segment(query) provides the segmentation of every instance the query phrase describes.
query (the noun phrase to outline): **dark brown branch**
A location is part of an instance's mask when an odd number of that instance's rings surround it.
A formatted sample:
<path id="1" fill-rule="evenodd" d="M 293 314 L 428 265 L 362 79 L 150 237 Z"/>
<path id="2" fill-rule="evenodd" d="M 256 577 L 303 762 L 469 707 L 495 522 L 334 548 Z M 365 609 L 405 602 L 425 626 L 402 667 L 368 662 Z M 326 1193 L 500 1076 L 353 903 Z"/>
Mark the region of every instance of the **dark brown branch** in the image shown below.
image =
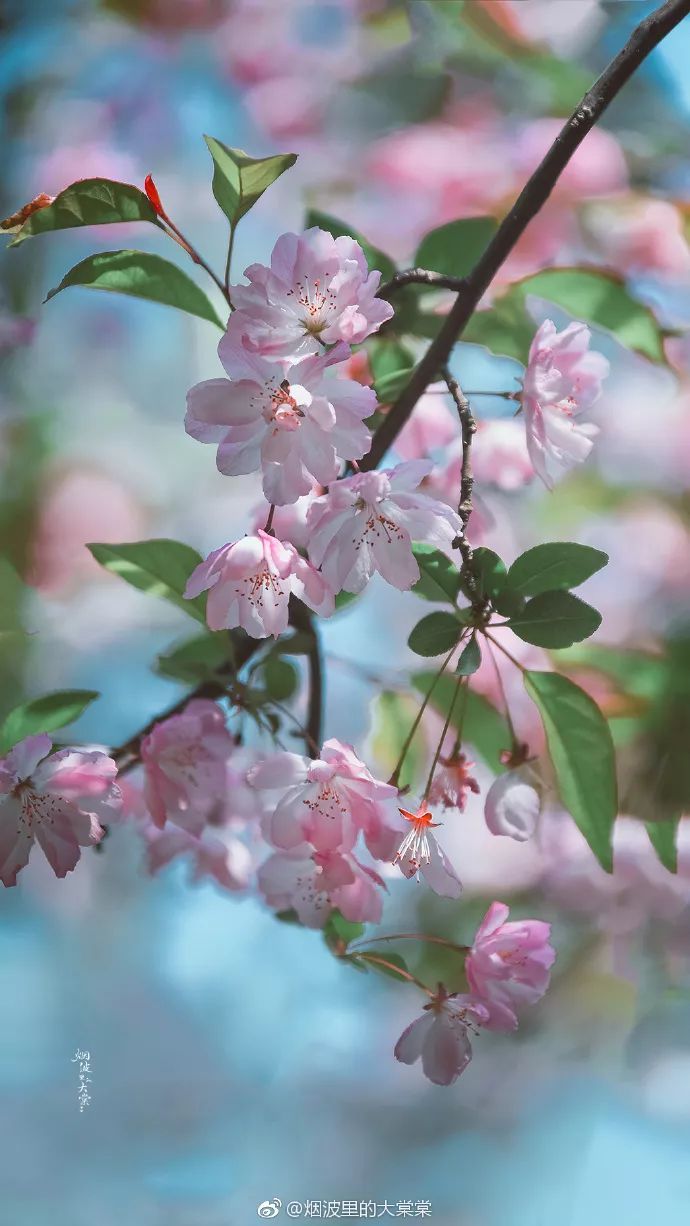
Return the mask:
<path id="1" fill-rule="evenodd" d="M 463 568 L 468 591 L 475 602 L 481 600 L 473 567 L 473 552 L 466 536 L 467 527 L 472 513 L 472 494 L 474 481 L 471 463 L 471 449 L 476 426 L 469 402 L 458 382 L 447 367 L 443 367 L 442 374 L 457 410 L 461 429 L 462 455 L 458 513 L 463 525 L 462 534 L 457 537 L 453 543 L 455 548 L 459 548 L 463 561 Z"/>
<path id="2" fill-rule="evenodd" d="M 459 293 L 465 285 L 465 278 L 460 278 L 420 268 L 412 268 L 399 272 L 387 282 L 380 287 L 378 293 L 380 297 L 387 298 L 397 290 L 411 284 L 421 284 L 440 289 L 448 289 Z"/>
<path id="3" fill-rule="evenodd" d="M 316 629 L 314 629 L 314 636 L 308 656 L 309 670 L 309 688 L 308 715 L 305 733 L 309 751 L 318 753 L 322 744 L 323 702 L 323 674 L 320 641 Z"/>
<path id="4" fill-rule="evenodd" d="M 618 93 L 649 54 L 690 11 L 690 0 L 668 0 L 637 26 L 627 43 L 586 94 L 527 183 L 462 287 L 454 304 L 437 336 L 416 368 L 409 382 L 377 431 L 370 451 L 359 466 L 365 471 L 376 467 L 408 419 L 417 401 L 428 385 L 437 377 L 486 290 L 532 219 L 544 205 L 564 169 L 588 133 Z"/>

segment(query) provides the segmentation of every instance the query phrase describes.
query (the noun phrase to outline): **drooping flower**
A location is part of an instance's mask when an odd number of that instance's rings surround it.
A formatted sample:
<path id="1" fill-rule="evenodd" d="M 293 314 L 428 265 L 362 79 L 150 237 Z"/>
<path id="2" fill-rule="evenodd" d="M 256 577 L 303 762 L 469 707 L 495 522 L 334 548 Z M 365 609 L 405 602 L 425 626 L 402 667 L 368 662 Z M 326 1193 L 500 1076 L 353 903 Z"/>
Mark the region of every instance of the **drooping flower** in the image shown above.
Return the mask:
<path id="1" fill-rule="evenodd" d="M 322 343 L 329 344 L 342 340 L 349 344 L 360 343 L 394 315 L 390 304 L 375 296 L 381 280 L 380 271 L 369 272 L 363 251 L 355 240 L 346 236 L 336 238 L 315 226 L 301 234 L 284 234 L 277 240 L 272 253 L 270 267 L 255 263 L 244 271 L 249 284 L 231 286 L 232 301 L 237 309 L 233 314 L 231 333 L 248 348 L 267 356 L 287 357 L 293 360 L 320 351 Z"/>
<path id="2" fill-rule="evenodd" d="M 445 853 L 439 846 L 431 830 L 441 824 L 432 821 L 432 817 L 423 804 L 416 814 L 400 808 L 400 813 L 411 825 L 411 829 L 401 843 L 394 860 L 406 878 L 418 877 L 421 872 L 427 883 L 435 893 L 445 897 L 458 898 L 462 890 L 462 885 L 453 867 Z"/>
<path id="3" fill-rule="evenodd" d="M 343 343 L 294 364 L 249 351 L 238 342 L 236 330 L 231 328 L 219 344 L 219 355 L 230 379 L 211 379 L 195 385 L 188 393 L 185 426 L 191 436 L 204 442 L 218 443 L 217 469 L 230 476 L 262 470 L 264 493 L 269 502 L 284 506 L 309 493 L 315 483 L 327 485 L 337 477 L 342 461 L 360 459 L 370 447 L 371 435 L 363 421 L 373 413 L 377 404 L 374 391 L 346 378 L 326 377 L 328 368 L 348 357 L 349 350 Z"/>
<path id="4" fill-rule="evenodd" d="M 236 745 L 226 726 L 225 715 L 216 703 L 202 699 L 190 701 L 182 712 L 156 724 L 148 735 L 142 739 L 140 752 L 145 776 L 144 797 L 155 826 L 162 828 L 168 820 L 194 835 L 199 835 L 207 822 L 212 822 L 215 815 L 223 810 L 226 801 L 228 761 Z"/>
<path id="5" fill-rule="evenodd" d="M 407 1027 L 396 1044 L 394 1054 L 398 1061 L 411 1065 L 421 1058 L 423 1072 L 429 1080 L 438 1085 L 451 1085 L 465 1069 L 473 1056 L 469 1034 L 478 1034 L 480 1027 L 486 1025 L 489 1014 L 484 1002 L 469 994 L 448 994 L 441 985 L 429 1004 L 424 1006 L 424 1013 Z"/>
<path id="6" fill-rule="evenodd" d="M 254 787 L 271 791 L 281 788 L 282 796 L 264 823 L 264 834 L 276 848 L 290 850 L 307 841 L 319 852 L 350 851 L 360 831 L 373 854 L 377 855 L 381 827 L 385 822 L 384 802 L 398 793 L 395 787 L 375 779 L 350 747 L 333 738 L 324 742 L 320 757 L 314 760 L 289 752 L 277 753 L 249 770 L 248 781 Z"/>
<path id="7" fill-rule="evenodd" d="M 258 871 L 258 886 L 267 903 L 278 910 L 295 909 L 301 923 L 312 928 L 322 927 L 333 909 L 337 907 L 348 921 L 379 923 L 382 911 L 382 891 L 386 888 L 382 878 L 371 868 L 362 864 L 352 853 L 335 850 L 317 851 L 306 842 L 285 851 L 273 853 Z"/>
<path id="8" fill-rule="evenodd" d="M 548 988 L 550 973 L 556 954 L 550 943 L 550 925 L 544 921 L 530 920 L 508 923 L 509 908 L 501 902 L 493 902 L 489 908 L 476 933 L 473 945 L 466 958 L 465 968 L 470 988 L 486 1005 L 490 1015 L 483 1025 L 492 1030 L 512 1030 L 518 1026 L 517 1009 L 537 1002 Z"/>
<path id="9" fill-rule="evenodd" d="M 322 567 L 325 576 L 335 591 L 361 592 L 373 574 L 378 571 L 386 581 L 400 590 L 408 590 L 419 579 L 420 571 L 412 552 L 412 541 L 421 541 L 448 549 L 462 530 L 461 520 L 453 509 L 417 490 L 420 483 L 431 470 L 432 462 L 411 460 L 392 469 L 362 473 L 336 482 L 327 494 L 315 500 L 308 514 L 308 526 L 310 530 L 309 555 L 314 564 Z"/>
<path id="10" fill-rule="evenodd" d="M 80 847 L 98 844 L 104 834 L 98 818 L 109 820 L 117 816 L 121 802 L 120 791 L 114 783 L 117 772 L 116 763 L 103 752 L 63 749 L 51 754 L 51 739 L 46 733 L 27 737 L 16 745 L 0 763 L 0 880 L 7 886 L 15 885 L 18 873 L 26 865 L 34 840 L 38 842 L 56 876 L 62 877 L 74 868 L 80 857 Z"/>
<path id="11" fill-rule="evenodd" d="M 288 606 L 290 595 L 295 595 L 321 616 L 330 616 L 334 607 L 334 595 L 322 575 L 287 542 L 282 542 L 261 530 L 254 534 L 215 550 L 192 572 L 184 593 L 186 598 L 193 598 L 205 590 L 210 590 L 207 606 L 207 622 L 212 631 L 240 626 L 255 638 L 281 635 L 288 627 Z"/>
<path id="12" fill-rule="evenodd" d="M 456 809 L 464 813 L 468 792 L 479 794 L 480 790 L 478 782 L 470 773 L 476 763 L 467 759 L 464 753 L 458 751 L 446 758 L 440 757 L 440 769 L 435 773 L 429 793 L 429 802 L 433 805 L 439 804 L 445 809 Z"/>
<path id="13" fill-rule="evenodd" d="M 541 807 L 539 793 L 527 782 L 521 769 L 508 771 L 497 777 L 487 793 L 485 800 L 484 813 L 486 824 L 492 834 L 507 836 L 521 842 L 530 839 L 535 831 Z"/>
<path id="14" fill-rule="evenodd" d="M 608 360 L 599 353 L 589 350 L 591 332 L 584 323 L 572 322 L 559 334 L 553 321 L 547 319 L 540 326 L 532 342 L 523 382 L 522 403 L 525 419 L 528 452 L 535 470 L 547 487 L 552 488 L 555 478 L 574 464 L 584 461 L 590 452 L 599 428 L 591 424 L 579 424 L 575 419 L 591 408 L 601 395 L 602 382 L 610 370 Z"/>

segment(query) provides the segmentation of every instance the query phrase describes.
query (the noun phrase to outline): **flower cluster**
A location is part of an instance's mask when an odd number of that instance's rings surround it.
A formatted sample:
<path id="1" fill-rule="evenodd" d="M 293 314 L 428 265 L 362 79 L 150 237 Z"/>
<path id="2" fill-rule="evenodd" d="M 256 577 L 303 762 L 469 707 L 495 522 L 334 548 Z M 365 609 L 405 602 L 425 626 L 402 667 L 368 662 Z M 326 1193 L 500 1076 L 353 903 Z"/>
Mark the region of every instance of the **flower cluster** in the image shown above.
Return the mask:
<path id="1" fill-rule="evenodd" d="M 301 235 L 285 234 L 276 242 L 269 266 L 254 264 L 245 271 L 249 284 L 230 287 L 234 309 L 218 350 L 227 377 L 203 381 L 187 393 L 186 431 L 194 438 L 217 445 L 217 467 L 228 476 L 261 471 L 264 495 L 272 507 L 264 530 L 214 551 L 191 577 L 185 594 L 189 599 L 210 588 L 208 619 L 211 629 L 242 627 L 255 638 L 279 635 L 287 626 L 289 595 L 296 595 L 322 616 L 328 616 L 339 591 L 360 592 L 375 571 L 399 590 L 409 589 L 420 576 L 411 543 L 421 539 L 449 549 L 462 527 L 456 512 L 417 489 L 433 466 L 424 462 L 401 464 L 393 470 L 342 476 L 344 464 L 356 465 L 368 451 L 372 437 L 366 423 L 378 406 L 373 389 L 347 376 L 352 357 L 350 345 L 361 342 L 392 317 L 392 306 L 376 296 L 381 273 L 369 272 L 362 249 L 355 240 L 312 228 Z M 307 496 L 310 500 L 306 526 L 309 560 L 301 556 L 291 542 L 274 538 L 271 527 L 275 508 L 288 508 Z"/>
<path id="2" fill-rule="evenodd" d="M 226 727 L 226 716 L 217 703 L 202 699 L 189 701 L 182 711 L 156 724 L 141 742 L 142 784 L 128 786 L 125 806 L 144 839 L 149 871 L 154 874 L 174 860 L 185 856 L 191 865 L 193 879 L 212 878 L 221 888 L 231 891 L 245 890 L 251 881 L 260 843 L 261 804 L 255 792 L 247 785 L 247 772 L 254 763 L 257 755 L 239 746 Z"/>
<path id="3" fill-rule="evenodd" d="M 472 1054 L 470 1035 L 479 1033 L 480 1028 L 499 1031 L 514 1030 L 518 1024 L 517 1009 L 536 1003 L 544 994 L 549 984 L 550 970 L 556 955 L 550 943 L 550 925 L 540 921 L 508 922 L 509 908 L 500 902 L 493 902 L 478 929 L 472 946 L 467 953 L 465 967 L 470 993 L 448 993 L 442 984 L 424 1008 L 424 1013 L 407 1027 L 395 1046 L 395 1057 L 404 1064 L 411 1064 L 421 1057 L 423 1072 L 434 1084 L 447 1085 L 455 1081 L 468 1065 Z"/>
<path id="4" fill-rule="evenodd" d="M 333 738 L 325 742 L 318 758 L 312 759 L 284 751 L 251 768 L 247 776 L 251 786 L 274 797 L 263 823 L 264 838 L 276 849 L 258 871 L 258 885 L 268 904 L 280 911 L 293 909 L 306 927 L 322 927 L 335 907 L 351 922 L 377 922 L 381 919 L 383 880 L 376 870 L 360 858 L 362 851 L 354 852 L 359 838 L 372 858 L 390 862 L 401 834 L 391 818 L 390 802 L 398 792 L 393 786 L 376 780 L 350 747 Z"/>

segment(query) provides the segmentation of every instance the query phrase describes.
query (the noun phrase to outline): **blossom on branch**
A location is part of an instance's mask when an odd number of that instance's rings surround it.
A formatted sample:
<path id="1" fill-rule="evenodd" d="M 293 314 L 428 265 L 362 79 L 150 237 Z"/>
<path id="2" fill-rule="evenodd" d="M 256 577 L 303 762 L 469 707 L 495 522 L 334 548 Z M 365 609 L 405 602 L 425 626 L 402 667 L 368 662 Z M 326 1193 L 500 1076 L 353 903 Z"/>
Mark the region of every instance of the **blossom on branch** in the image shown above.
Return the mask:
<path id="1" fill-rule="evenodd" d="M 541 809 L 541 802 L 538 792 L 525 779 L 521 769 L 508 771 L 497 777 L 487 793 L 485 800 L 484 813 L 486 824 L 492 834 L 507 836 L 519 842 L 526 841 L 534 834 Z"/>
<path id="2" fill-rule="evenodd" d="M 573 465 L 584 461 L 590 453 L 599 428 L 591 424 L 577 424 L 576 418 L 591 408 L 601 395 L 602 382 L 609 372 L 609 362 L 602 354 L 589 350 L 591 332 L 584 323 L 572 322 L 559 334 L 553 321 L 547 319 L 540 326 L 531 344 L 521 398 L 525 419 L 528 452 L 535 470 L 546 486 L 552 489 L 555 478 Z"/>
<path id="3" fill-rule="evenodd" d="M 444 851 L 439 846 L 431 830 L 441 824 L 433 821 L 423 803 L 418 812 L 414 814 L 404 809 L 399 810 L 401 814 L 411 825 L 411 829 L 402 841 L 394 859 L 404 876 L 409 879 L 423 874 L 427 883 L 435 893 L 445 897 L 458 898 L 462 891 L 462 884 Z"/>
<path id="4" fill-rule="evenodd" d="M 38 842 L 56 876 L 63 877 L 74 868 L 80 857 L 81 847 L 97 844 L 104 835 L 99 819 L 112 820 L 118 813 L 121 803 L 120 792 L 114 782 L 117 772 L 116 762 L 102 752 L 66 748 L 51 754 L 51 739 L 46 733 L 27 737 L 16 745 L 0 763 L 0 880 L 7 886 L 15 885 L 18 872 L 27 864 L 34 839 Z"/>
<path id="5" fill-rule="evenodd" d="M 227 786 L 227 763 L 235 747 L 235 741 L 226 728 L 225 714 L 216 703 L 201 698 L 189 702 L 182 712 L 158 723 L 141 741 L 140 752 L 145 775 L 144 798 L 155 827 L 162 828 L 168 819 L 192 835 L 199 835 L 205 825 L 223 807 Z"/>
<path id="6" fill-rule="evenodd" d="M 260 529 L 256 534 L 225 545 L 211 553 L 192 573 L 185 589 L 185 597 L 191 599 L 208 589 L 207 620 L 211 630 L 231 629 L 240 625 L 253 638 L 276 637 L 287 629 L 289 597 L 293 594 L 322 616 L 330 616 L 334 607 L 333 593 L 321 574 L 288 543 L 280 541 Z"/>
<path id="7" fill-rule="evenodd" d="M 548 923 L 536 920 L 508 922 L 509 908 L 501 902 L 493 902 L 477 931 L 472 947 L 466 958 L 465 968 L 470 989 L 486 1004 L 488 1016 L 484 1024 L 488 1029 L 505 1031 L 518 1028 L 516 1009 L 536 1003 L 546 992 L 550 979 L 550 969 L 557 955 L 549 942 L 551 929 Z"/>
<path id="8" fill-rule="evenodd" d="M 264 823 L 265 835 L 276 848 L 290 850 L 307 841 L 318 851 L 350 850 L 361 831 L 373 855 L 378 855 L 387 816 L 385 802 L 398 795 L 395 787 L 375 779 L 350 746 L 333 738 L 324 742 L 319 758 L 313 759 L 289 752 L 277 753 L 248 770 L 248 781 L 255 788 L 272 791 L 281 788 L 283 795 Z"/>
<path id="9" fill-rule="evenodd" d="M 265 358 L 242 347 L 232 326 L 236 316 L 231 318 L 228 334 L 220 341 L 219 354 L 230 379 L 213 379 L 199 383 L 188 392 L 185 428 L 191 436 L 204 442 L 218 443 L 217 468 L 226 476 L 262 471 L 264 493 L 269 502 L 284 506 L 309 493 L 315 482 L 326 485 L 336 479 L 343 461 L 360 459 L 368 449 L 372 438 L 363 421 L 374 412 L 377 402 L 373 390 L 349 379 L 326 376 L 327 369 L 348 357 L 349 349 L 341 342 L 325 353 L 314 354 L 291 366 L 290 361 Z"/>
<path id="10" fill-rule="evenodd" d="M 294 909 L 301 923 L 310 928 L 322 928 L 334 907 L 349 921 L 379 923 L 382 911 L 382 891 L 386 888 L 383 879 L 371 868 L 362 864 L 351 852 L 335 851 L 316 851 L 309 843 L 301 843 L 289 851 L 275 852 L 258 870 L 258 886 L 267 903 L 278 910 Z"/>
<path id="11" fill-rule="evenodd" d="M 255 263 L 244 271 L 250 285 L 232 285 L 231 296 L 236 309 L 231 320 L 231 335 L 246 347 L 265 356 L 286 357 L 294 361 L 303 356 L 320 352 L 322 344 L 331 344 L 341 340 L 351 344 L 360 343 L 393 316 L 393 309 L 389 303 L 375 296 L 381 280 L 380 271 L 369 271 L 362 247 L 347 235 L 336 238 L 315 226 L 301 234 L 284 233 L 277 241 L 272 252 L 270 267 Z"/>
<path id="12" fill-rule="evenodd" d="M 407 1027 L 396 1044 L 394 1054 L 398 1061 L 410 1065 L 421 1059 L 423 1072 L 429 1080 L 438 1085 L 451 1085 L 465 1069 L 472 1058 L 470 1034 L 478 1035 L 479 1027 L 487 1024 L 489 1013 L 486 1004 L 469 994 L 447 994 L 442 985 L 429 1004 L 424 1006 L 424 1013 Z"/>
<path id="13" fill-rule="evenodd" d="M 392 469 L 362 473 L 336 482 L 327 494 L 315 500 L 308 513 L 309 555 L 314 564 L 320 567 L 334 591 L 361 592 L 373 574 L 378 571 L 386 581 L 400 590 L 409 590 L 419 578 L 419 568 L 412 552 L 412 541 L 422 541 L 448 550 L 462 530 L 461 520 L 453 509 L 416 489 L 432 469 L 430 461 L 412 461 L 398 465 Z"/>

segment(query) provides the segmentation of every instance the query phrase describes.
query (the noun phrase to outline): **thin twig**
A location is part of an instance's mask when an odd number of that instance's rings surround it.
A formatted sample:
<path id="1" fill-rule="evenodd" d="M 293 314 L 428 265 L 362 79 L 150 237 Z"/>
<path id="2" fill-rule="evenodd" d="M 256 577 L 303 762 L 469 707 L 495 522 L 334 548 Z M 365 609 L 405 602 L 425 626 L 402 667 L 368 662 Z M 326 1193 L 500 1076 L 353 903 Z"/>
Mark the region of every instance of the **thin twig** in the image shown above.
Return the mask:
<path id="1" fill-rule="evenodd" d="M 380 297 L 387 298 L 399 289 L 411 284 L 421 284 L 440 289 L 446 289 L 458 292 L 465 286 L 465 279 L 452 276 L 420 268 L 411 268 L 397 273 L 387 282 L 380 287 L 378 293 Z"/>
<path id="2" fill-rule="evenodd" d="M 474 481 L 471 462 L 471 451 L 476 425 L 468 400 L 457 381 L 447 366 L 443 366 L 442 374 L 457 410 L 460 423 L 462 448 L 461 475 L 458 508 L 458 514 L 462 522 L 462 532 L 454 539 L 453 546 L 459 549 L 463 560 L 463 575 L 466 581 L 466 585 L 474 606 L 480 608 L 483 604 L 473 563 L 473 551 L 466 537 L 467 528 L 472 512 L 472 496 Z"/>
<path id="3" fill-rule="evenodd" d="M 408 383 L 376 432 L 369 453 L 360 464 L 363 471 L 375 468 L 393 443 L 428 384 L 434 380 L 445 363 L 483 295 L 531 221 L 545 204 L 560 176 L 586 136 L 622 88 L 650 53 L 690 11 L 690 0 L 668 0 L 636 27 L 627 43 L 607 67 L 579 104 L 530 178 L 459 291 L 455 302 L 438 334 L 415 369 Z"/>

